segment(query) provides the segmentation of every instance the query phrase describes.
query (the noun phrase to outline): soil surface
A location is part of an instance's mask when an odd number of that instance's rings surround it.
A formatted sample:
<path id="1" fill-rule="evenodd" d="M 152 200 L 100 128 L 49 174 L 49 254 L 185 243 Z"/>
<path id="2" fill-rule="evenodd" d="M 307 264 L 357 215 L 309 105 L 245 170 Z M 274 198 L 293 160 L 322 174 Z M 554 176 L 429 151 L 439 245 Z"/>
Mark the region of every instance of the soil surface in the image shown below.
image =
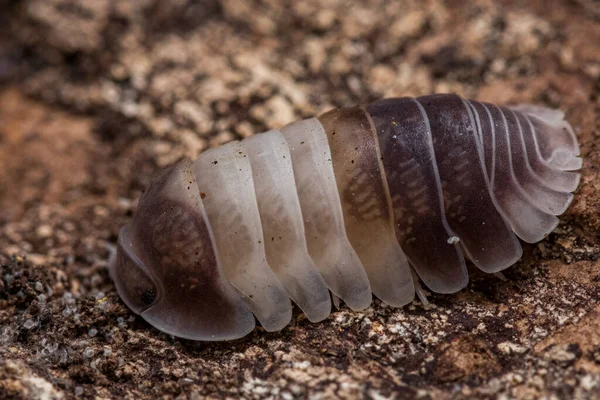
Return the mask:
<path id="1" fill-rule="evenodd" d="M 0 0 L 0 398 L 237 398 L 500 398 L 599 398 L 600 391 L 600 8 L 595 0 L 546 1 L 332 0 L 137 0 Z M 500 103 L 533 103 L 564 109 L 579 138 L 584 158 L 583 177 L 574 201 L 554 233 L 537 245 L 526 245 L 523 260 L 505 272 L 506 281 L 471 270 L 470 286 L 454 295 L 431 295 L 429 309 L 417 301 L 400 310 L 376 302 L 363 313 L 341 308 L 322 323 L 312 324 L 296 309 L 291 325 L 279 333 L 265 333 L 260 327 L 244 339 L 223 343 L 193 343 L 158 332 L 125 307 L 107 273 L 108 244 L 114 244 L 120 227 L 130 219 L 140 195 L 156 171 L 186 156 L 195 157 L 204 149 L 341 106 L 363 103 L 385 96 L 422 95 L 437 92 L 455 92 L 466 97 Z"/>

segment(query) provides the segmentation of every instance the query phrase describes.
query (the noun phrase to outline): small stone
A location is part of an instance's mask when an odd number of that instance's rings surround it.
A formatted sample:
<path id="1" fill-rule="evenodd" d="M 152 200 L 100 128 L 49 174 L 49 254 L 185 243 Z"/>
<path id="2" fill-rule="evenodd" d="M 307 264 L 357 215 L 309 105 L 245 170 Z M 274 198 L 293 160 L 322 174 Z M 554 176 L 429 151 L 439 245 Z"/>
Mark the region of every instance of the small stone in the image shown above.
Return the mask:
<path id="1" fill-rule="evenodd" d="M 95 274 L 91 276 L 90 284 L 95 287 L 100 285 L 103 280 L 103 279 L 99 274 Z"/>
<path id="2" fill-rule="evenodd" d="M 244 138 L 248 137 L 252 135 L 254 130 L 251 123 L 247 121 L 244 121 L 239 123 L 235 126 L 235 130 L 240 136 Z"/>
<path id="3" fill-rule="evenodd" d="M 123 317 L 118 317 L 116 321 L 119 328 L 125 328 L 127 327 L 127 323 L 125 321 Z"/>
<path id="4" fill-rule="evenodd" d="M 170 131 L 173 129 L 174 125 L 173 121 L 167 117 L 160 117 L 152 119 L 148 123 L 149 127 L 153 134 L 158 137 L 162 137 L 166 135 Z"/>
<path id="5" fill-rule="evenodd" d="M 581 386 L 584 390 L 589 391 L 593 389 L 593 388 L 597 386 L 597 382 L 593 377 L 589 375 L 585 375 L 580 381 Z"/>
<path id="6" fill-rule="evenodd" d="M 577 358 L 577 354 L 573 351 L 573 347 L 576 347 L 569 344 L 563 344 L 554 346 L 549 349 L 545 355 L 545 358 L 560 363 L 568 363 L 573 361 Z"/>
<path id="7" fill-rule="evenodd" d="M 406 13 L 400 18 L 395 21 L 390 28 L 390 33 L 392 37 L 399 38 L 410 37 L 416 35 L 422 28 L 426 24 L 427 14 L 424 12 L 419 10 Z"/>
<path id="8" fill-rule="evenodd" d="M 104 300 L 98 302 L 97 306 L 96 307 L 102 311 L 106 311 L 108 310 L 110 306 L 110 302 L 108 300 L 104 299 Z"/>
<path id="9" fill-rule="evenodd" d="M 128 74 L 128 70 L 121 64 L 115 64 L 110 67 L 110 72 L 111 76 L 117 80 L 123 80 L 127 78 Z"/>
<path id="10" fill-rule="evenodd" d="M 24 328 L 29 330 L 36 326 L 36 324 L 32 319 L 28 319 L 23 325 Z"/>
<path id="11" fill-rule="evenodd" d="M 94 355 L 94 350 L 88 347 L 88 348 L 85 349 L 83 353 L 83 357 L 86 359 L 89 359 L 93 357 Z"/>
<path id="12" fill-rule="evenodd" d="M 502 342 L 497 345 L 497 348 L 501 351 L 506 354 L 514 354 L 512 353 L 520 354 L 526 351 L 526 348 L 522 347 L 517 344 L 509 342 Z"/>
<path id="13" fill-rule="evenodd" d="M 335 10 L 331 9 L 323 9 L 317 13 L 315 20 L 317 26 L 322 29 L 327 29 L 331 27 L 337 18 L 337 14 Z"/>
<path id="14" fill-rule="evenodd" d="M 65 348 L 61 348 L 58 352 L 59 356 L 59 364 L 65 365 L 67 363 L 68 359 L 68 352 Z"/>
<path id="15" fill-rule="evenodd" d="M 58 348 L 59 347 L 58 343 L 52 343 L 54 344 L 49 344 L 45 347 L 47 351 L 51 354 L 55 352 Z"/>
<path id="16" fill-rule="evenodd" d="M 282 96 L 277 95 L 272 97 L 265 103 L 265 107 L 267 112 L 265 116 L 265 123 L 269 126 L 282 126 L 289 122 L 294 120 L 295 118 L 294 110 L 291 104 Z"/>
<path id="17" fill-rule="evenodd" d="M 184 372 L 183 370 L 179 368 L 176 368 L 171 371 L 171 372 L 173 376 L 177 378 L 181 378 L 184 374 Z"/>
<path id="18" fill-rule="evenodd" d="M 175 105 L 174 110 L 175 114 L 179 117 L 192 123 L 197 131 L 200 133 L 207 133 L 210 129 L 212 125 L 212 116 L 199 105 L 195 102 L 189 101 L 180 101 Z"/>
<path id="19" fill-rule="evenodd" d="M 37 227 L 36 232 L 37 236 L 41 238 L 47 238 L 53 235 L 53 230 L 51 226 L 47 225 L 41 225 Z"/>
<path id="20" fill-rule="evenodd" d="M 181 139 L 181 142 L 185 145 L 186 149 L 185 154 L 190 158 L 195 159 L 208 145 L 207 140 L 200 137 L 192 131 L 187 129 L 185 130 L 181 130 L 179 135 Z"/>
<path id="21" fill-rule="evenodd" d="M 209 147 L 213 147 L 222 145 L 231 141 L 235 139 L 235 137 L 232 132 L 227 131 L 223 131 L 225 132 L 221 132 L 214 137 L 210 139 L 209 143 Z"/>
<path id="22" fill-rule="evenodd" d="M 98 332 L 96 328 L 92 328 L 88 331 L 88 335 L 91 337 L 95 337 L 96 336 Z"/>
<path id="23" fill-rule="evenodd" d="M 139 104 L 136 103 L 132 101 L 123 101 L 120 108 L 122 113 L 127 117 L 133 118 L 136 117 L 139 111 Z"/>
<path id="24" fill-rule="evenodd" d="M 76 387 L 74 392 L 76 396 L 81 396 L 84 392 L 84 391 L 83 387 L 79 386 Z"/>
<path id="25" fill-rule="evenodd" d="M 73 294 L 69 292 L 68 292 L 63 295 L 63 303 L 66 304 L 74 304 L 75 302 L 75 300 Z"/>
<path id="26" fill-rule="evenodd" d="M 5 274 L 3 278 L 7 285 L 11 285 L 11 284 L 14 280 L 14 276 L 9 274 Z"/>

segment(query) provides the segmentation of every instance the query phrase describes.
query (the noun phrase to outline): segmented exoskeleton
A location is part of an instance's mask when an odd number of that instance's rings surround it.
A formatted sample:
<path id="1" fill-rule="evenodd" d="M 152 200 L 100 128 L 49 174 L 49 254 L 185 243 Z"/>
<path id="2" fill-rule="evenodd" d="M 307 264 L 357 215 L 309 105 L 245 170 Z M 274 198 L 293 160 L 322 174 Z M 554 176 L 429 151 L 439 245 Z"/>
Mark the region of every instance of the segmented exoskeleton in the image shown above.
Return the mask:
<path id="1" fill-rule="evenodd" d="M 120 231 L 116 258 L 111 264 L 111 273 L 122 298 L 129 307 L 161 331 L 193 340 L 224 340 L 242 337 L 254 329 L 256 317 L 267 331 L 280 330 L 290 322 L 293 300 L 313 323 L 328 317 L 331 307 L 330 292 L 355 311 L 369 307 L 373 294 L 386 303 L 400 307 L 414 300 L 416 282 L 410 269 L 435 293 L 453 293 L 467 285 L 466 257 L 486 273 L 496 273 L 515 263 L 523 254 L 518 238 L 531 243 L 541 240 L 557 226 L 559 216 L 568 206 L 579 182 L 581 162 L 577 140 L 562 112 L 529 105 L 506 107 L 462 99 L 455 95 L 434 95 L 425 97 L 384 99 L 362 107 L 343 108 L 205 151 L 193 162 L 186 159 L 169 168 L 155 179 L 141 199 L 134 220 Z"/>

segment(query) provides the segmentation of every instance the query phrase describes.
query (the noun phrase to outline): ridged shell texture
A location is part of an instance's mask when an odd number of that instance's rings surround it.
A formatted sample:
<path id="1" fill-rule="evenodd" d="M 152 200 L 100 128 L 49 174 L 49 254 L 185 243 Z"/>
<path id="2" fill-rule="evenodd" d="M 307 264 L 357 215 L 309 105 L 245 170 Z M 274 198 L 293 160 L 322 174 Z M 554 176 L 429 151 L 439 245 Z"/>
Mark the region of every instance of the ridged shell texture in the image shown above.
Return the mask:
<path id="1" fill-rule="evenodd" d="M 467 285 L 466 258 L 485 273 L 496 273 L 514 264 L 523 255 L 519 239 L 531 243 L 541 240 L 558 225 L 558 216 L 566 210 L 579 183 L 581 162 L 577 140 L 562 112 L 529 105 L 505 107 L 463 99 L 455 95 L 434 95 L 417 98 L 384 99 L 362 107 L 344 108 L 208 150 L 193 162 L 184 160 L 158 177 L 142 198 L 133 222 L 121 230 L 117 259 L 110 271 L 125 302 L 153 325 L 166 332 L 195 340 L 221 340 L 242 337 L 254 328 L 254 315 L 267 331 L 280 330 L 291 321 L 293 300 L 313 323 L 327 318 L 331 309 L 331 293 L 356 311 L 369 307 L 374 295 L 391 306 L 402 306 L 414 300 L 416 275 L 435 293 L 454 293 Z"/>

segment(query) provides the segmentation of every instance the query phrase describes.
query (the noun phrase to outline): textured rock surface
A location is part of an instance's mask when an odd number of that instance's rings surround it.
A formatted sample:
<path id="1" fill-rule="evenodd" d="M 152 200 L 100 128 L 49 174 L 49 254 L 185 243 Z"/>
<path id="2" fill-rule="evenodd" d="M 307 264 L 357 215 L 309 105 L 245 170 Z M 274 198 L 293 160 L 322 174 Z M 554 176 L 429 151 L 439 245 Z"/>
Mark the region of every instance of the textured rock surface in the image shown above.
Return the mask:
<path id="1" fill-rule="evenodd" d="M 411 398 L 598 398 L 600 391 L 600 13 L 594 1 L 460 1 L 224 0 L 218 1 L 2 0 L 0 18 L 0 385 L 0 398 L 142 397 L 157 396 L 184 398 L 239 396 L 250 398 L 338 397 Z M 196 344 L 163 335 L 130 313 L 118 297 L 106 271 L 107 242 L 114 243 L 119 229 L 130 217 L 141 192 L 158 169 L 184 156 L 193 157 L 205 148 L 339 106 L 370 101 L 381 96 L 416 95 L 448 91 L 493 102 L 532 102 L 564 109 L 577 132 L 584 156 L 583 178 L 575 200 L 555 232 L 538 245 L 526 246 L 524 260 L 506 272 L 507 281 L 475 273 L 467 289 L 453 296 L 431 296 L 432 307 L 426 310 L 418 301 L 403 309 L 392 309 L 376 301 L 373 307 L 358 314 L 342 308 L 321 324 L 311 324 L 296 310 L 291 327 L 271 335 L 259 329 L 247 338 L 230 343 Z"/>

